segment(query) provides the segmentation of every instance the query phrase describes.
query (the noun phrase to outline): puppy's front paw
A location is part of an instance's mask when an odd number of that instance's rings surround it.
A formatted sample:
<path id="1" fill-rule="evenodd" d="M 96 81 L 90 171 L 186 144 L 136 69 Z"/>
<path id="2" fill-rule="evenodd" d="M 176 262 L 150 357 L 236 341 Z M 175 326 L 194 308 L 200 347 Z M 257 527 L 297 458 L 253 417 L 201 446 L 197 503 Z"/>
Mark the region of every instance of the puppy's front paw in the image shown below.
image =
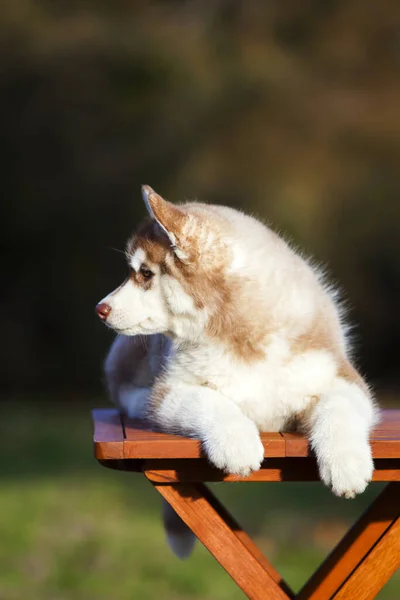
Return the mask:
<path id="1" fill-rule="evenodd" d="M 320 475 L 325 484 L 331 487 L 333 492 L 338 496 L 343 496 L 346 498 L 353 498 L 358 494 L 363 492 L 372 478 L 373 468 L 373 463 L 370 446 L 367 442 L 358 442 L 348 445 L 346 449 L 342 448 L 340 450 L 336 449 L 326 454 L 324 458 L 319 461 Z"/>
<path id="2" fill-rule="evenodd" d="M 210 436 L 204 442 L 204 447 L 209 460 L 218 468 L 230 474 L 236 474 L 244 477 L 248 476 L 251 472 L 259 469 L 264 457 L 264 448 L 261 442 L 258 430 L 254 424 L 250 421 L 241 420 L 236 422 L 232 422 L 228 424 L 221 424 L 219 428 L 214 430 Z"/>

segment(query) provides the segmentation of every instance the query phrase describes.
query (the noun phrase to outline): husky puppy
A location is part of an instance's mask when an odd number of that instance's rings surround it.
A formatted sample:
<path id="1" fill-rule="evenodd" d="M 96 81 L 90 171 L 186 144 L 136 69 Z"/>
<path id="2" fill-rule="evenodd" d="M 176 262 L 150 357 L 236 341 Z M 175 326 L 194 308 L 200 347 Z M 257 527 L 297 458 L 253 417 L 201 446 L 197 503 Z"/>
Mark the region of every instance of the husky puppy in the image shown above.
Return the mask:
<path id="1" fill-rule="evenodd" d="M 376 417 L 370 389 L 352 364 L 344 321 L 333 291 L 316 268 L 261 222 L 234 209 L 191 202 L 180 206 L 169 203 L 147 186 L 142 187 L 143 196 L 150 218 L 128 242 L 126 254 L 130 272 L 126 281 L 97 305 L 97 313 L 106 325 L 118 333 L 106 361 L 105 370 L 111 396 L 130 416 L 147 418 L 163 430 L 199 438 L 210 462 L 226 472 L 246 476 L 259 468 L 264 457 L 259 431 L 280 431 L 294 427 L 308 435 L 317 459 L 321 479 L 336 495 L 351 498 L 364 491 L 372 476 L 373 464 L 368 438 Z M 174 546 L 172 525 L 170 541 L 178 554 L 185 554 L 188 548 Z M 186 533 L 183 527 L 176 537 L 184 538 Z"/>

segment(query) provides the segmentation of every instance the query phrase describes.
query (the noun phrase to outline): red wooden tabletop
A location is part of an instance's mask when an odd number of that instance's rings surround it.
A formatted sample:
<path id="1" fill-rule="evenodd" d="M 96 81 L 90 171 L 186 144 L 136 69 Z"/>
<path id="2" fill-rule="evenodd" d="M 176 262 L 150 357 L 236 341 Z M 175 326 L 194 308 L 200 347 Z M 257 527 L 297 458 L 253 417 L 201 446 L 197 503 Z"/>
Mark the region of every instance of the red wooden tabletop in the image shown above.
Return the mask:
<path id="1" fill-rule="evenodd" d="M 127 418 L 121 415 L 117 409 L 108 408 L 93 410 L 95 455 L 98 460 L 129 459 L 194 459 L 203 457 L 200 442 L 194 439 L 151 431 L 144 422 Z M 370 439 L 374 458 L 400 458 L 400 410 L 382 410 L 380 424 L 373 431 Z M 266 433 L 261 434 L 266 458 L 298 457 L 297 458 L 310 456 L 309 442 L 303 435 L 291 433 Z"/>

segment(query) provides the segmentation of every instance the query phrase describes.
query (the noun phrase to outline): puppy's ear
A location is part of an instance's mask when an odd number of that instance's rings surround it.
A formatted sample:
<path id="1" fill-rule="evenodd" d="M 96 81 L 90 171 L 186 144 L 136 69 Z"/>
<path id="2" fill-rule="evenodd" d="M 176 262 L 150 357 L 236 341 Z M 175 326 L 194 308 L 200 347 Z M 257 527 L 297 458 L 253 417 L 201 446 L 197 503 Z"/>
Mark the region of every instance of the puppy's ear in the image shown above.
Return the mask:
<path id="1" fill-rule="evenodd" d="M 150 215 L 158 224 L 168 238 L 177 257 L 183 261 L 189 257 L 181 247 L 180 242 L 181 241 L 184 227 L 187 220 L 187 216 L 180 208 L 165 200 L 159 195 L 148 185 L 142 185 L 142 192 L 143 200 Z"/>

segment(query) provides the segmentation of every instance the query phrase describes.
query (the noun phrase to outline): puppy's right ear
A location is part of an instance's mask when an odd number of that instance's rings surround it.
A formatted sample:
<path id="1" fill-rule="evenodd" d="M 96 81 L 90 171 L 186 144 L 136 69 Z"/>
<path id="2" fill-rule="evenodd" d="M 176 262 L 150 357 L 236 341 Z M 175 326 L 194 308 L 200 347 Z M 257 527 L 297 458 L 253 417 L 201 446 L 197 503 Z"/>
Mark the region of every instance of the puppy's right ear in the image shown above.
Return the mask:
<path id="1" fill-rule="evenodd" d="M 150 215 L 158 224 L 168 238 L 176 255 L 180 260 L 184 261 L 189 257 L 182 247 L 184 226 L 187 221 L 187 216 L 180 208 L 165 200 L 148 185 L 142 185 L 142 195 L 147 209 Z"/>

